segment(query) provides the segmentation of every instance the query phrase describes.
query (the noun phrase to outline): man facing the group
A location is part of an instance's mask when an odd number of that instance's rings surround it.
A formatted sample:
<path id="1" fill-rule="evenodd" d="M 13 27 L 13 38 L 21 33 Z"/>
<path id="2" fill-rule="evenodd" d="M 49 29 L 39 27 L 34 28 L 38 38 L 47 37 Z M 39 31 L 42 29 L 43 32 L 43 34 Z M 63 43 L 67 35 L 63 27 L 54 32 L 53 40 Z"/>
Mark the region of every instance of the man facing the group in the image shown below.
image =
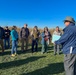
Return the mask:
<path id="1" fill-rule="evenodd" d="M 58 41 L 55 41 L 55 44 L 60 45 L 61 44 L 63 48 L 64 58 L 64 66 L 66 74 L 67 75 L 76 75 L 76 31 L 75 20 L 71 17 L 66 17 L 65 21 L 64 19 L 64 24 L 67 26 L 63 29 L 64 33 Z"/>
<path id="2" fill-rule="evenodd" d="M 58 50 L 58 54 L 59 54 L 59 46 L 58 49 L 57 48 L 57 46 L 62 45 L 63 49 L 64 57 L 64 67 L 66 75 L 76 75 L 76 29 L 75 22 L 74 18 L 70 17 L 66 17 L 66 19 L 64 21 L 65 26 L 67 26 L 63 29 L 63 33 L 64 32 L 62 36 L 61 35 L 60 30 L 59 32 L 59 27 L 56 27 L 56 31 L 53 33 L 56 35 L 58 35 L 62 37 L 58 40 L 54 42 L 54 46 L 56 47 L 55 50 L 55 55 L 56 53 L 57 49 Z M 26 27 L 29 25 L 25 24 L 24 23 L 24 27 L 22 27 L 20 33 L 21 45 L 21 49 L 23 52 L 28 49 L 28 42 L 30 33 L 28 28 Z M 18 37 L 19 39 L 18 35 L 17 28 L 16 26 L 13 26 L 13 28 L 11 32 L 12 40 L 12 44 L 11 55 L 14 56 L 17 54 L 17 47 Z M 49 32 L 47 27 L 45 27 L 44 29 L 44 33 L 43 31 L 41 35 L 42 39 L 42 55 L 45 51 L 46 53 L 48 49 L 48 43 L 49 45 L 48 41 L 49 41 L 51 36 L 50 32 Z M 38 49 L 38 40 L 40 36 L 40 31 L 39 31 L 37 26 L 36 25 L 31 33 L 32 37 L 31 40 L 32 38 L 32 54 L 35 50 L 37 53 Z M 9 35 L 7 31 L 6 33 L 2 27 L 0 27 L 0 44 L 2 48 L 2 54 L 4 51 L 3 39 L 6 37 L 7 34 L 9 39 L 10 34 L 9 32 Z M 26 46 L 24 45 L 26 42 Z M 35 45 L 35 49 L 34 47 Z M 24 48 L 25 46 L 25 50 Z"/>

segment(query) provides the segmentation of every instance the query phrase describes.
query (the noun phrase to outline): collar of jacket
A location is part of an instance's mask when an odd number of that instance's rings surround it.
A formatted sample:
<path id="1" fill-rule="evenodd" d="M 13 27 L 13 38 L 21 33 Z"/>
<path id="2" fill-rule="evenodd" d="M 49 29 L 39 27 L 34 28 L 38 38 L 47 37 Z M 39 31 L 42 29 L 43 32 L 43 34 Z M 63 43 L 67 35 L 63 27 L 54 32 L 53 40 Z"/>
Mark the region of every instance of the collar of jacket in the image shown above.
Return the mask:
<path id="1" fill-rule="evenodd" d="M 71 25 L 69 25 L 62 30 L 64 31 L 70 27 L 71 26 L 75 26 L 75 24 L 71 23 L 69 24 Z"/>
<path id="2" fill-rule="evenodd" d="M 29 29 L 27 28 L 21 27 L 23 28 L 21 29 Z"/>

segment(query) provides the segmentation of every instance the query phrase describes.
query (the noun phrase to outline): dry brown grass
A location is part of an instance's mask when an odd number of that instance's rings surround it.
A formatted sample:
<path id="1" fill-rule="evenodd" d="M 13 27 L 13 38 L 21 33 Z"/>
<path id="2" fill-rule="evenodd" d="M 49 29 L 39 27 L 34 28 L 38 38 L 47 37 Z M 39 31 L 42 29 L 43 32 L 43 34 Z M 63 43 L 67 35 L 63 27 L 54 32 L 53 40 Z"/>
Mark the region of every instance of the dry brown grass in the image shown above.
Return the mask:
<path id="1" fill-rule="evenodd" d="M 55 29 L 53 28 L 49 29 L 49 30 L 51 34 L 52 35 Z M 31 44 L 32 40 L 30 35 L 29 38 L 29 44 Z M 17 28 L 18 35 L 19 33 L 20 35 L 20 32 L 21 28 Z M 44 31 L 44 29 L 39 28 L 40 33 Z M 30 34 L 31 32 L 33 29 L 34 28 L 29 28 Z M 12 30 L 12 27 L 9 27 L 10 30 Z M 60 29 L 62 33 L 62 28 L 60 28 Z M 40 43 L 41 39 L 41 37 L 39 41 Z M 19 38 L 19 42 L 20 44 L 20 40 Z"/>

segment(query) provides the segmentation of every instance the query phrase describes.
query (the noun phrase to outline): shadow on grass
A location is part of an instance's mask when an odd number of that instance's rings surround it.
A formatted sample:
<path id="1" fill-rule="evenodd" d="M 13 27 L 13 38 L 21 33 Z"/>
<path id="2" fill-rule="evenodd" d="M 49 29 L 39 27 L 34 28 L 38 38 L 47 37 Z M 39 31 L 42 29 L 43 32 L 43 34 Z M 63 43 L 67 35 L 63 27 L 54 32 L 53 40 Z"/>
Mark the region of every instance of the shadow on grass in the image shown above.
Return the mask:
<path id="1" fill-rule="evenodd" d="M 17 50 L 17 53 L 20 54 L 31 53 L 31 49 L 29 49 L 24 52 L 21 51 L 23 50 Z M 9 55 L 11 55 L 11 49 L 7 50 L 4 50 L 6 51 L 2 54 L 0 54 L 0 56 Z"/>
<path id="2" fill-rule="evenodd" d="M 64 72 L 63 63 L 54 63 L 52 64 L 51 64 L 44 68 L 39 69 L 29 73 L 24 73 L 20 75 L 50 75 L 57 74 L 58 75 L 59 73 L 63 73 Z"/>
<path id="3" fill-rule="evenodd" d="M 49 50 L 53 50 L 53 46 L 49 46 L 48 49 Z M 40 47 L 39 46 L 38 51 L 41 51 L 42 47 Z"/>
<path id="4" fill-rule="evenodd" d="M 32 53 L 31 47 L 30 49 L 29 49 L 24 52 L 21 51 L 23 50 L 18 50 L 17 53 L 19 54 Z M 11 53 L 11 49 L 7 50 L 6 49 L 4 53 L 5 54 L 0 54 L 0 56 L 4 55 L 2 56 L 6 55 L 10 55 Z M 49 46 L 48 51 L 51 50 L 53 50 L 53 46 Z M 38 52 L 42 51 L 41 50 L 41 47 L 38 47 Z M 18 46 L 19 48 L 21 47 L 19 46 Z"/>
<path id="5" fill-rule="evenodd" d="M 38 56 L 36 57 L 30 57 L 22 60 L 18 60 L 9 62 L 4 63 L 0 63 L 0 69 L 6 69 L 10 68 L 15 67 L 26 64 L 27 63 L 35 61 L 41 58 L 44 58 L 46 56 Z"/>

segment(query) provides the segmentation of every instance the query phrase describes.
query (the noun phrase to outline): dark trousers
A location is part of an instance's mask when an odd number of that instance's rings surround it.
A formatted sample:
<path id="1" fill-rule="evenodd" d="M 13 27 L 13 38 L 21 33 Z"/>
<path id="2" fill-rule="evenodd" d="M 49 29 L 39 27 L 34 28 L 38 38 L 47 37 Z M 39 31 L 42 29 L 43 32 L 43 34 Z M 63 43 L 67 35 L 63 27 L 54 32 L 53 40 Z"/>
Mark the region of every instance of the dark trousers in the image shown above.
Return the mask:
<path id="1" fill-rule="evenodd" d="M 64 66 L 65 72 L 66 74 L 64 75 L 76 75 L 76 54 L 65 54 L 64 57 Z"/>
<path id="2" fill-rule="evenodd" d="M 2 51 L 3 53 L 4 51 L 3 39 L 0 39 L 0 43 Z"/>
<path id="3" fill-rule="evenodd" d="M 28 49 L 28 38 L 22 38 L 21 41 L 21 50 L 23 51 Z M 25 44 L 26 44 L 26 45 L 25 46 Z"/>
<path id="4" fill-rule="evenodd" d="M 32 39 L 32 52 L 36 51 L 37 53 L 38 49 L 38 39 L 34 39 L 33 41 Z M 34 47 L 35 47 L 35 48 L 34 49 Z"/>
<path id="5" fill-rule="evenodd" d="M 4 41 L 4 47 L 5 49 L 10 48 L 10 38 L 5 38 Z"/>

